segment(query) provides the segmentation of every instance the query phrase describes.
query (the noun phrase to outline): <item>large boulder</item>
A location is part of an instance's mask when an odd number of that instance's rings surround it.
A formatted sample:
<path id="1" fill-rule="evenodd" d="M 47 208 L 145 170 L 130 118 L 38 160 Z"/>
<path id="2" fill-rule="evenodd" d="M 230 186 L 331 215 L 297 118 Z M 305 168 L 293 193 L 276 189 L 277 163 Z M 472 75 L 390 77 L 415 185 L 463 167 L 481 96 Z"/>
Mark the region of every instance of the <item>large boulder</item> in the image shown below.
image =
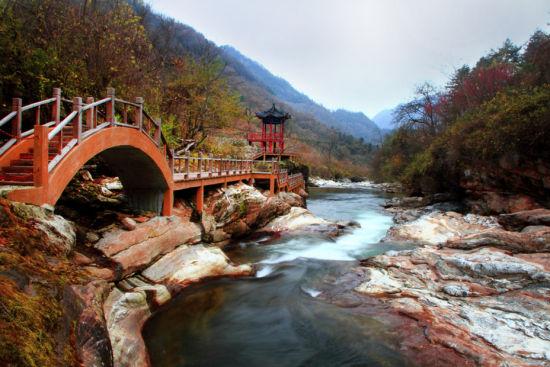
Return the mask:
<path id="1" fill-rule="evenodd" d="M 104 281 L 93 281 L 84 285 L 69 285 L 65 287 L 63 297 L 62 306 L 64 310 L 63 318 L 66 325 L 65 329 L 70 329 L 71 325 L 75 325 L 75 343 L 78 360 L 85 366 L 103 366 L 108 367 L 113 365 L 111 345 L 102 306 L 104 301 L 112 288 L 111 284 Z M 70 335 L 64 336 L 68 339 Z"/>
<path id="2" fill-rule="evenodd" d="M 202 216 L 202 223 L 204 230 L 203 240 L 213 243 L 224 243 L 230 238 L 238 238 L 251 233 L 255 230 L 264 226 L 273 219 L 289 212 L 292 206 L 305 206 L 304 200 L 299 195 L 291 193 L 280 193 L 275 196 L 266 196 L 252 186 L 244 184 L 238 184 L 210 193 L 205 200 L 205 210 Z"/>
<path id="3" fill-rule="evenodd" d="M 163 257 L 143 271 L 142 274 L 145 278 L 155 283 L 183 286 L 207 277 L 224 276 L 239 276 L 251 274 L 253 270 L 249 265 L 236 265 L 232 264 L 225 254 L 218 247 L 205 247 L 201 245 L 196 245 L 192 246 L 181 246 Z"/>
<path id="4" fill-rule="evenodd" d="M 496 228 L 500 227 L 495 218 L 476 215 L 472 214 L 464 215 L 454 212 L 433 212 L 422 216 L 414 221 L 392 226 L 388 231 L 387 236 L 382 240 L 385 242 L 406 242 L 410 241 L 434 245 L 445 243 L 448 240 L 479 232 L 491 228 Z"/>
<path id="5" fill-rule="evenodd" d="M 62 216 L 53 214 L 53 208 L 44 207 L 16 202 L 10 202 L 10 206 L 11 212 L 21 219 L 28 222 L 33 223 L 34 228 L 44 233 L 47 237 L 49 245 L 58 249 L 65 254 L 69 254 L 74 247 L 76 242 L 76 231 L 74 223 L 65 219 Z"/>
<path id="6" fill-rule="evenodd" d="M 271 221 L 259 231 L 273 233 L 300 230 L 325 231 L 331 231 L 338 230 L 339 228 L 338 224 L 326 220 L 316 216 L 307 209 L 299 207 L 294 207 L 286 214 L 276 218 Z"/>
<path id="7" fill-rule="evenodd" d="M 103 306 L 108 331 L 112 348 L 114 366 L 121 367 L 149 367 L 149 361 L 147 350 L 141 335 L 141 330 L 146 320 L 151 316 L 152 312 L 147 301 L 148 295 L 145 290 L 138 290 L 130 292 L 124 292 L 115 287 L 109 295 Z M 163 285 L 158 285 L 155 291 L 164 293 L 168 292 Z"/>
<path id="8" fill-rule="evenodd" d="M 477 233 L 467 235 L 449 240 L 445 245 L 448 247 L 468 250 L 484 246 L 488 246 L 497 247 L 515 253 L 546 252 L 550 252 L 550 227 L 543 226 L 522 233 L 516 232 L 506 231 L 500 228 L 493 228 Z"/>
<path id="9" fill-rule="evenodd" d="M 125 276 L 136 271 L 144 268 L 152 262 L 156 258 L 173 250 L 178 246 L 184 244 L 191 244 L 199 242 L 201 238 L 201 229 L 199 225 L 191 222 L 187 222 L 176 216 L 169 217 L 156 217 L 146 222 L 137 224 L 135 229 L 131 231 L 117 228 L 104 234 L 105 235 L 93 246 L 119 265 L 121 275 Z"/>
<path id="10" fill-rule="evenodd" d="M 539 209 L 520 211 L 515 212 L 510 214 L 503 214 L 498 217 L 498 222 L 503 226 L 508 229 L 515 230 L 520 230 L 528 226 L 550 226 L 550 209 L 539 208 Z"/>

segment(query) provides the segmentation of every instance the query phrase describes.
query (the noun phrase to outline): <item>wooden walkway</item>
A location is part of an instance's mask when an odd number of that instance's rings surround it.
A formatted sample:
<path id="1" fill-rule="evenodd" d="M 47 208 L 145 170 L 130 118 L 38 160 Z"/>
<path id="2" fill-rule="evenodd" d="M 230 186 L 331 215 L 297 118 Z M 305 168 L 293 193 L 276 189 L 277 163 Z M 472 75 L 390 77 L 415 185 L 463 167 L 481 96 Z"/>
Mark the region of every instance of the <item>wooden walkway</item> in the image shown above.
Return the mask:
<path id="1" fill-rule="evenodd" d="M 162 133 L 161 121 L 151 117 L 143 108 L 143 99 L 138 97 L 133 102 L 116 98 L 114 89 L 108 89 L 106 98 L 96 101 L 89 96 L 84 102 L 79 96 L 69 100 L 62 98 L 60 89 L 55 88 L 52 98 L 23 106 L 21 99 L 14 98 L 12 112 L 0 120 L 0 129 L 7 138 L 0 147 L 0 185 L 19 186 L 8 194 L 9 199 L 41 205 L 46 204 L 54 205 L 74 174 L 90 159 L 98 155 L 105 159 L 119 175 L 123 184 L 139 207 L 146 209 L 154 209 L 166 215 L 171 213 L 175 191 L 195 189 L 197 208 L 201 212 L 205 187 L 242 181 L 252 184 L 258 181 L 264 181 L 272 194 L 281 191 L 296 191 L 306 187 L 302 174 L 289 175 L 276 161 L 261 162 L 223 157 L 201 156 L 175 156 Z"/>

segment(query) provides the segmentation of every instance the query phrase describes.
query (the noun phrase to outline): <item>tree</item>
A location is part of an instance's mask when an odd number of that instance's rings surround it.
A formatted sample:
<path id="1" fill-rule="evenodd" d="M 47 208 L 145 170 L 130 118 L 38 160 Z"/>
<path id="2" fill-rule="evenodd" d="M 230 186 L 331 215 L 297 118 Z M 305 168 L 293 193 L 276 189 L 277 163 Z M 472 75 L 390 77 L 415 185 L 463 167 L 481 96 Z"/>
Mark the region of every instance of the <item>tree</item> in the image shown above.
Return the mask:
<path id="1" fill-rule="evenodd" d="M 394 122 L 402 127 L 410 129 L 419 129 L 425 131 L 430 135 L 435 136 L 441 127 L 441 117 L 439 111 L 438 102 L 440 96 L 435 87 L 427 82 L 416 89 L 414 99 L 407 103 L 398 106 L 394 114 Z"/>
<path id="2" fill-rule="evenodd" d="M 183 57 L 173 60 L 174 69 L 172 73 L 173 79 L 167 83 L 163 91 L 162 104 L 162 110 L 165 114 L 172 115 L 179 123 L 178 129 L 174 132 L 181 144 L 193 139 L 198 147 L 207 137 L 211 129 L 225 126 L 230 122 L 244 114 L 238 95 L 230 90 L 223 75 L 224 66 L 218 59 L 212 60 L 207 59 L 195 60 L 190 57 Z"/>

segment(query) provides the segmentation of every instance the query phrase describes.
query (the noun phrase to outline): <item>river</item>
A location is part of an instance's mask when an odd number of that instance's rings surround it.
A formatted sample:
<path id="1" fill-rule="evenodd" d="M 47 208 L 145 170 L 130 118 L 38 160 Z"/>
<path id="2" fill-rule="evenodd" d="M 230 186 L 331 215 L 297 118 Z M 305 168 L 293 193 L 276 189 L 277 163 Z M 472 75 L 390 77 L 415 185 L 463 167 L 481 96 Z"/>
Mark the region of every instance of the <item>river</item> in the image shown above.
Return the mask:
<path id="1" fill-rule="evenodd" d="M 394 245 L 378 243 L 392 223 L 390 216 L 381 209 L 383 194 L 367 189 L 311 189 L 308 208 L 318 216 L 333 220 L 355 220 L 362 225 L 350 233 L 332 240 L 318 234 L 304 233 L 289 234 L 276 238 L 259 238 L 242 242 L 228 254 L 234 262 L 253 262 L 259 268 L 256 277 L 212 280 L 187 288 L 172 301 L 159 310 L 145 325 L 143 335 L 154 367 L 190 366 L 400 366 L 412 364 L 398 353 L 399 347 L 395 337 L 386 331 L 383 324 L 372 318 L 352 313 L 349 309 L 325 302 L 319 297 L 327 287 L 333 287 L 338 275 L 356 265 L 358 260 L 394 249 Z"/>

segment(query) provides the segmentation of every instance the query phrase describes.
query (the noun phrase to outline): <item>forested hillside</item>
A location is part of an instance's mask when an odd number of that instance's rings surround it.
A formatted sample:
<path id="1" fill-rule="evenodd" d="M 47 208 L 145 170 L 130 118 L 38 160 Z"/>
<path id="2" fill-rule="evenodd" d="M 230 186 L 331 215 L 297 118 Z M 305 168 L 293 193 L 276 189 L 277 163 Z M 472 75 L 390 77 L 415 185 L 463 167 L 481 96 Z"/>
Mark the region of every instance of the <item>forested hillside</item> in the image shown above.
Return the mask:
<path id="1" fill-rule="evenodd" d="M 446 191 L 465 196 L 482 212 L 502 212 L 550 204 L 550 35 L 537 30 L 523 48 L 507 41 L 499 48 L 482 57 L 473 67 L 465 66 L 458 69 L 445 88 L 440 90 L 426 83 L 418 88 L 416 98 L 398 107 L 395 116 L 399 128 L 385 140 L 374 162 L 374 172 L 379 180 L 399 180 L 405 183 L 412 193 L 423 194 Z"/>
<path id="2" fill-rule="evenodd" d="M 259 127 L 253 112 L 271 107 L 271 103 L 278 103 L 294 117 L 289 124 L 289 148 L 301 153 L 302 160 L 311 166 L 313 173 L 329 176 L 365 175 L 374 145 L 368 143 L 378 141 L 380 135 L 375 125 L 363 115 L 330 112 L 295 90 L 284 80 L 273 76 L 265 69 L 258 73 L 257 64 L 243 57 L 236 60 L 236 51 L 230 55 L 227 48 L 219 48 L 190 27 L 155 12 L 141 0 L 115 1 L 97 0 L 93 1 L 77 0 L 8 1 L 0 0 L 0 9 L 3 15 L 0 24 L 0 113 L 9 112 L 12 97 L 22 97 L 25 103 L 49 97 L 53 87 L 61 87 L 65 97 L 80 96 L 103 96 L 107 87 L 115 87 L 118 95 L 125 98 L 144 96 L 147 110 L 163 120 L 163 129 L 173 146 L 177 147 L 190 140 L 196 141 L 195 151 L 242 156 L 252 153 L 244 138 L 246 131 Z"/>
<path id="3" fill-rule="evenodd" d="M 332 112 L 297 90 L 285 80 L 274 75 L 261 65 L 243 55 L 237 50 L 229 46 L 222 46 L 222 54 L 224 59 L 235 73 L 234 85 L 242 91 L 243 96 L 248 97 L 249 91 L 241 86 L 248 84 L 253 84 L 264 90 L 270 98 L 286 105 L 291 109 L 299 113 L 307 114 L 325 125 L 362 139 L 366 142 L 377 144 L 382 140 L 379 129 L 367 116 L 359 112 L 352 112 L 341 109 Z"/>

